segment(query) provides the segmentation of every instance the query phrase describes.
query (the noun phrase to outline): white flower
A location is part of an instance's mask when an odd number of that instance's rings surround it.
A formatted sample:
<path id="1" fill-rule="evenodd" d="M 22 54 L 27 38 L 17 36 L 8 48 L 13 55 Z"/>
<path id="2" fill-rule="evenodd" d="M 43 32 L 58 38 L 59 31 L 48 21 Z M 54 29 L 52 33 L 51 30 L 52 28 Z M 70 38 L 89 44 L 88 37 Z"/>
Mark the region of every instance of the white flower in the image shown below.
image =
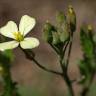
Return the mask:
<path id="1" fill-rule="evenodd" d="M 29 49 L 37 47 L 39 44 L 39 40 L 35 38 L 31 37 L 29 37 L 25 38 L 25 35 L 31 31 L 35 25 L 36 23 L 35 19 L 27 15 L 23 15 L 25 16 L 22 16 L 21 21 L 20 19 L 19 30 L 18 29 L 16 23 L 12 21 L 9 21 L 6 25 L 1 28 L 0 29 L 0 33 L 5 36 L 14 39 L 12 41 L 4 42 L 5 43 L 0 43 L 0 50 L 2 51 L 15 48 L 19 46 L 19 44 L 21 48 L 25 49 Z"/>

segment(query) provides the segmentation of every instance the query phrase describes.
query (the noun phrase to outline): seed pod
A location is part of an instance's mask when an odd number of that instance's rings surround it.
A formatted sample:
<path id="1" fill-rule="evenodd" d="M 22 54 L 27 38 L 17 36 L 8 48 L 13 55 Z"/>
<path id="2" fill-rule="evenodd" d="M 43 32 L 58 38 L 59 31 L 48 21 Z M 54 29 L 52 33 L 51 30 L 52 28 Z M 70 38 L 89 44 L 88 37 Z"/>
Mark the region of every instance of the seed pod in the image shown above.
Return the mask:
<path id="1" fill-rule="evenodd" d="M 69 27 L 70 25 L 71 32 L 74 32 L 76 29 L 76 15 L 74 10 L 72 6 L 69 6 L 67 16 Z"/>
<path id="2" fill-rule="evenodd" d="M 44 24 L 43 34 L 43 38 L 46 42 L 51 43 L 53 39 L 52 34 L 53 31 L 55 31 L 54 25 L 53 27 L 49 22 L 46 22 L 45 26 Z"/>

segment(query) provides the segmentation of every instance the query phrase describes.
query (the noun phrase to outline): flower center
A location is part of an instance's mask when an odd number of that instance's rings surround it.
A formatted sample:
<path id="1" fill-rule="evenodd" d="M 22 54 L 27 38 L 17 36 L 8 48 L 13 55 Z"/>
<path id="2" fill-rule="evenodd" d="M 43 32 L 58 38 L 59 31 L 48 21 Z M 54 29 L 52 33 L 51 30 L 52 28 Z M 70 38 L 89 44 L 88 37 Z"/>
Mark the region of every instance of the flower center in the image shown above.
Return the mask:
<path id="1" fill-rule="evenodd" d="M 19 32 L 14 32 L 13 34 L 16 40 L 19 42 L 24 40 L 24 36 Z"/>

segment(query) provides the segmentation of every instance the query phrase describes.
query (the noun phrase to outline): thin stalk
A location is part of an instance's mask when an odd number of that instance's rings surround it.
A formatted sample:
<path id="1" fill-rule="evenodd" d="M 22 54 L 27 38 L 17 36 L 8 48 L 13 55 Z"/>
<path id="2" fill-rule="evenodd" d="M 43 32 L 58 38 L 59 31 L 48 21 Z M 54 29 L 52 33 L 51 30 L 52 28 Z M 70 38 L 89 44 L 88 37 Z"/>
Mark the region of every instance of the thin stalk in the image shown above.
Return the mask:
<path id="1" fill-rule="evenodd" d="M 62 72 L 62 77 L 64 80 L 68 88 L 68 89 L 70 96 L 74 96 L 74 92 L 72 87 L 72 83 L 69 77 L 68 78 L 67 69 L 65 65 L 65 62 L 63 62 L 64 58 L 63 59 L 64 55 L 63 48 L 60 53 L 59 58 L 60 65 L 62 69 L 63 73 Z M 68 42 L 67 41 L 65 48 L 64 47 L 65 51 L 68 45 Z"/>
<path id="2" fill-rule="evenodd" d="M 72 87 L 72 83 L 67 74 L 66 72 L 64 75 L 63 73 L 63 78 L 65 81 L 65 82 L 67 85 L 69 93 L 70 96 L 74 96 L 74 92 Z"/>
<path id="3" fill-rule="evenodd" d="M 72 33 L 69 39 L 66 43 L 64 47 L 65 48 L 61 50 L 60 55 L 60 64 L 63 71 L 62 76 L 68 88 L 68 89 L 70 96 L 74 96 L 74 92 L 72 86 L 72 82 L 69 77 L 67 72 L 68 70 L 68 68 L 67 68 L 69 64 L 71 51 L 72 49 L 72 48 L 73 35 Z M 66 62 L 62 62 L 64 61 L 65 53 L 68 47 L 69 44 L 68 56 L 67 57 L 67 61 Z"/>
<path id="4" fill-rule="evenodd" d="M 74 92 L 72 87 L 72 83 L 69 77 L 68 76 L 66 67 L 63 62 L 63 58 L 61 54 L 60 63 L 61 67 L 63 71 L 62 76 L 62 77 L 64 80 L 68 88 L 70 96 L 74 96 Z"/>
<path id="5" fill-rule="evenodd" d="M 69 42 L 69 40 L 68 40 L 65 45 L 63 51 L 63 59 L 65 57 L 65 53 L 67 49 Z"/>
<path id="6" fill-rule="evenodd" d="M 68 56 L 67 55 L 66 67 L 68 70 L 68 67 L 70 59 L 72 47 L 73 41 L 72 43 L 73 39 L 73 33 L 72 33 L 70 38 L 69 45 Z"/>
<path id="7" fill-rule="evenodd" d="M 54 51 L 58 54 L 56 55 L 60 54 L 59 50 L 52 44 L 49 45 L 54 49 Z"/>
<path id="8" fill-rule="evenodd" d="M 33 57 L 32 57 L 31 53 L 30 53 L 26 50 L 21 49 L 24 53 L 27 59 L 28 59 L 34 62 L 37 66 L 45 71 L 58 75 L 60 75 L 61 77 L 62 73 L 49 69 L 42 65 Z"/>
<path id="9" fill-rule="evenodd" d="M 62 73 L 49 69 L 48 69 L 40 64 L 41 63 L 37 63 L 39 62 L 33 58 L 33 60 L 36 64 L 38 66 L 42 69 L 48 72 L 50 72 L 57 75 L 61 75 Z"/>

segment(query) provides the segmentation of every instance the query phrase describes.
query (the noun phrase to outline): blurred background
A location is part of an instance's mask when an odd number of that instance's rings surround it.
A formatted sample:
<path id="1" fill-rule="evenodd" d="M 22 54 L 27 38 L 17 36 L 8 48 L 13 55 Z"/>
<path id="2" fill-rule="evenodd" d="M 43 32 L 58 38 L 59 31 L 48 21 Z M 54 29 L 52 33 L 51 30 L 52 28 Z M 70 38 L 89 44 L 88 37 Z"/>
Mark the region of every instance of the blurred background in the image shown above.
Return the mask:
<path id="1" fill-rule="evenodd" d="M 37 37 L 40 41 L 40 46 L 37 48 L 36 48 L 32 50 L 36 53 L 36 57 L 39 62 L 43 65 L 51 69 L 58 70 L 56 71 L 61 71 L 56 55 L 49 45 L 45 42 L 42 39 L 42 32 L 43 26 L 46 21 L 47 20 L 51 21 L 54 25 L 56 23 L 55 20 L 55 16 L 57 11 L 62 11 L 66 13 L 69 4 L 70 5 L 71 4 L 73 6 L 77 16 L 77 30 L 74 37 L 74 42 L 73 44 L 71 58 L 69 68 L 69 73 L 70 79 L 75 79 L 80 76 L 77 64 L 79 59 L 82 58 L 82 54 L 80 46 L 79 35 L 80 28 L 81 24 L 86 22 L 87 23 L 92 24 L 94 27 L 95 29 L 96 21 L 96 0 L 0 0 L 0 27 L 1 27 L 6 24 L 9 20 L 14 20 L 18 25 L 21 17 L 21 16 L 26 14 L 32 16 L 36 18 L 37 23 L 35 27 L 28 35 L 28 36 L 32 36 Z M 23 96 L 32 96 L 66 96 L 65 94 L 67 93 L 66 86 L 64 82 L 61 77 L 46 72 L 39 68 L 31 61 L 27 60 L 22 52 L 19 48 L 17 48 L 14 50 L 15 58 L 14 56 L 15 59 L 13 63 L 12 64 L 12 76 L 13 80 L 19 83 L 21 87 L 22 86 L 23 86 L 22 91 L 25 92 Z M 77 94 L 80 92 L 81 88 L 81 87 L 74 83 L 74 90 L 76 90 L 76 96 L 78 96 Z M 23 91 L 26 90 L 27 90 L 27 92 Z"/>

